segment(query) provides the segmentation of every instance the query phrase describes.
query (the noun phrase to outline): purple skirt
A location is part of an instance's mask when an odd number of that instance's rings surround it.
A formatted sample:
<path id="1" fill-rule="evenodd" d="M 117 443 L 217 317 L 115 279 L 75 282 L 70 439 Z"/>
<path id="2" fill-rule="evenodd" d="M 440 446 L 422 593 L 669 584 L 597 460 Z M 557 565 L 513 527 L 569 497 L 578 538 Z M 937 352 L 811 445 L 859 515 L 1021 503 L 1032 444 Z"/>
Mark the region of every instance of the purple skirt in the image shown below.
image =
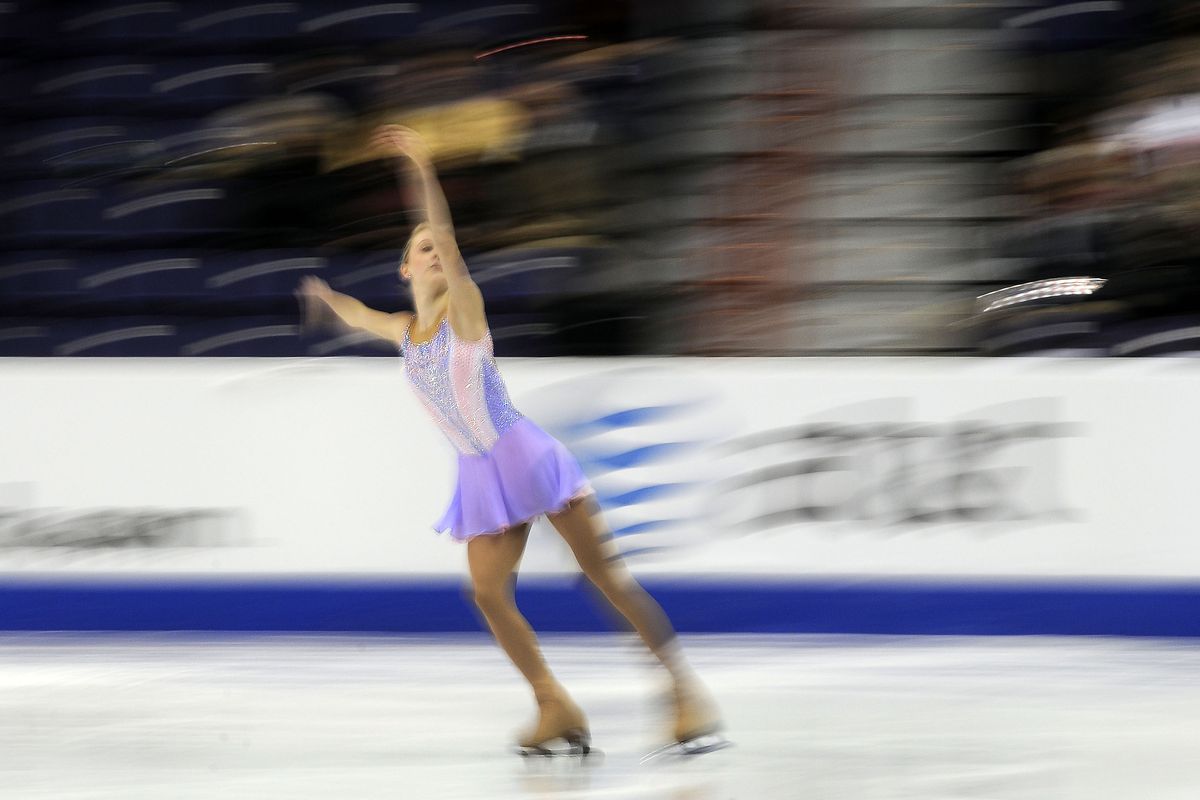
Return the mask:
<path id="1" fill-rule="evenodd" d="M 459 453 L 457 485 L 449 506 L 433 528 L 439 532 L 448 532 L 455 540 L 466 541 L 478 535 L 502 533 L 505 529 L 545 514 L 563 510 L 574 500 L 592 494 L 592 489 L 577 460 L 561 443 L 527 418 L 522 418 L 500 436 L 490 451 L 482 455 Z"/>

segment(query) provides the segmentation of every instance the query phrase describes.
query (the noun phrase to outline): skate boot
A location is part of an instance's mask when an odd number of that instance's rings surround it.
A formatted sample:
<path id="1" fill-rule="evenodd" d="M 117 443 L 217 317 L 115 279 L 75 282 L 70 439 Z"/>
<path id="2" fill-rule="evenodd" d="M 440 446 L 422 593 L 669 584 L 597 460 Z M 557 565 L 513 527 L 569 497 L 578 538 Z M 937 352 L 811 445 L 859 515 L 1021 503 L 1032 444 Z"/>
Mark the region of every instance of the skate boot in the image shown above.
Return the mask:
<path id="1" fill-rule="evenodd" d="M 519 739 L 517 753 L 523 756 L 587 755 L 592 752 L 586 717 L 576 704 L 562 690 L 538 700 L 539 716 L 536 728 Z M 565 750 L 560 744 L 565 744 Z"/>
<path id="2" fill-rule="evenodd" d="M 686 685 L 676 684 L 670 694 L 670 705 L 674 714 L 674 721 L 671 732 L 672 741 L 645 756 L 643 762 L 664 756 L 687 756 L 703 754 L 730 746 L 731 742 L 720 732 L 723 726 L 715 704 L 704 689 L 697 684 L 691 683 Z"/>

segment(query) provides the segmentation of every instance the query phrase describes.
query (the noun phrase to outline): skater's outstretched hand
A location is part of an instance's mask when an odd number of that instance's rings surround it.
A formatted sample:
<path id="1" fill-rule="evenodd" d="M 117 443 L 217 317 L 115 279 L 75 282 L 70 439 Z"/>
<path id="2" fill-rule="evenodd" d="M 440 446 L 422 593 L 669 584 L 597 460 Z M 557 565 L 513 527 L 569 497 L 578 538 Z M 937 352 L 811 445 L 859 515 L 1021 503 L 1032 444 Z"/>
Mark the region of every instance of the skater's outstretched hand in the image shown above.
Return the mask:
<path id="1" fill-rule="evenodd" d="M 321 279 L 310 275 L 303 277 L 296 292 L 297 297 L 307 304 L 311 304 L 315 301 L 320 301 L 328 304 L 335 293 L 327 283 Z"/>
<path id="2" fill-rule="evenodd" d="M 417 132 L 405 126 L 393 124 L 382 126 L 375 131 L 371 141 L 373 147 L 393 155 L 408 157 L 418 165 L 432 164 L 432 154 L 426 142 Z"/>
<path id="3" fill-rule="evenodd" d="M 295 294 L 301 305 L 305 324 L 311 324 L 317 321 L 322 305 L 329 305 L 334 292 L 326 282 L 312 275 L 303 277 Z"/>

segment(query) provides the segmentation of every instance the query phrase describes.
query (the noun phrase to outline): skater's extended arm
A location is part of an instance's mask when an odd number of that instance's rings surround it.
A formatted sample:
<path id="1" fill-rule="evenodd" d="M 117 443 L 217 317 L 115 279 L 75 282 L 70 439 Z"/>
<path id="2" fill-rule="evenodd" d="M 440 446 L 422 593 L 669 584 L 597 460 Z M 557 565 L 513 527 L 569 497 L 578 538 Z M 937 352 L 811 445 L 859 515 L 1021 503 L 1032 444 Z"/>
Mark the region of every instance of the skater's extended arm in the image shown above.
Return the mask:
<path id="1" fill-rule="evenodd" d="M 467 329 L 481 336 L 486 328 L 482 295 L 472 278 L 462 258 L 456 239 L 448 205 L 427 146 L 416 132 L 402 126 L 390 125 L 379 128 L 373 140 L 374 145 L 394 154 L 406 156 L 408 163 L 407 173 L 421 202 L 422 221 L 427 223 L 440 259 L 450 297 L 451 321 L 456 329 Z"/>
<path id="2" fill-rule="evenodd" d="M 370 308 L 355 298 L 332 290 L 324 281 L 310 275 L 302 280 L 299 293 L 306 306 L 306 314 L 311 315 L 319 308 L 318 304 L 324 303 L 344 324 L 352 328 L 363 330 L 384 339 L 399 343 L 412 316 L 410 312 L 387 313 Z"/>

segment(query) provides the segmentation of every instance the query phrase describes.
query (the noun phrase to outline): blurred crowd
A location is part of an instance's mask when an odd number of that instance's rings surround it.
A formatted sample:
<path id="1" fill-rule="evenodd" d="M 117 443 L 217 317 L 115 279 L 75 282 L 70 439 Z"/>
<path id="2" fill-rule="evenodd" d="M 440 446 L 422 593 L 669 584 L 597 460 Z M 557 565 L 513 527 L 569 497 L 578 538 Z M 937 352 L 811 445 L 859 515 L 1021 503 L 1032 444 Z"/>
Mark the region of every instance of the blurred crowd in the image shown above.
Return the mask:
<path id="1" fill-rule="evenodd" d="M 1156 41 L 1137 39 L 1109 47 L 1080 72 L 1048 123 L 1050 145 L 1012 164 L 1012 178 L 1025 202 L 1025 221 L 1012 227 L 997 248 L 1016 269 L 1008 273 L 1009 285 L 980 297 L 975 320 L 982 350 L 994 354 L 1044 353 L 1070 355 L 1167 355 L 1200 352 L 1200 274 L 1197 270 L 1197 232 L 1200 228 L 1200 29 L 1200 11 L 1181 3 L 1159 19 Z"/>
<path id="2" fill-rule="evenodd" d="M 390 350 L 363 337 L 301 327 L 292 289 L 309 272 L 385 311 L 405 307 L 395 265 L 414 218 L 394 163 L 369 150 L 367 139 L 377 125 L 396 121 L 417 129 L 431 144 L 467 261 L 485 295 L 499 355 L 598 355 L 999 354 L 1051 350 L 1123 354 L 1110 335 L 1122 325 L 1188 317 L 1191 209 L 1199 203 L 1190 128 L 1200 121 L 1199 74 L 1190 3 L 1090 4 L 1085 14 L 1059 3 L 1028 0 L 986 5 L 764 0 L 365 3 L 302 0 L 276 3 L 107 1 L 3 4 L 0 16 L 3 130 L 0 155 L 0 355 L 377 355 Z"/>

